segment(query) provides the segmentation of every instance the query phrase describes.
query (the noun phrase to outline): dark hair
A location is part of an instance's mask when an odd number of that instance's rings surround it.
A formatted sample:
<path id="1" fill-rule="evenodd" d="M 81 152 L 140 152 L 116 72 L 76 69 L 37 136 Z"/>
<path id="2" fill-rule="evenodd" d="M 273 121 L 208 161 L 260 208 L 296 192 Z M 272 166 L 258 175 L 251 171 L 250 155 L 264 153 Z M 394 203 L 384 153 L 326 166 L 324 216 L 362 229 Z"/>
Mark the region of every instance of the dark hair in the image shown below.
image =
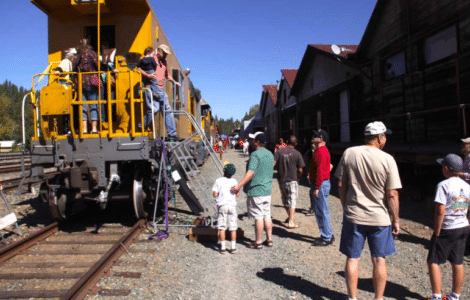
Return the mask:
<path id="1" fill-rule="evenodd" d="M 89 44 L 89 40 L 85 38 L 84 39 L 80 39 L 79 43 L 80 44 L 76 47 L 78 52 L 82 52 L 86 50 L 92 50 L 92 48 Z"/>
<path id="2" fill-rule="evenodd" d="M 366 144 L 371 142 L 379 137 L 382 134 L 378 134 L 376 135 L 365 135 L 365 140 Z"/>
<path id="3" fill-rule="evenodd" d="M 294 146 L 297 144 L 297 140 L 296 136 L 292 135 L 291 135 L 288 141 L 288 144 Z"/>
<path id="4" fill-rule="evenodd" d="M 144 51 L 144 56 L 145 56 L 151 53 L 152 52 L 156 50 L 152 47 L 147 47 Z"/>
<path id="5" fill-rule="evenodd" d="M 231 172 L 229 170 L 225 169 L 224 170 L 224 177 L 229 178 L 233 177 L 232 176 Z"/>

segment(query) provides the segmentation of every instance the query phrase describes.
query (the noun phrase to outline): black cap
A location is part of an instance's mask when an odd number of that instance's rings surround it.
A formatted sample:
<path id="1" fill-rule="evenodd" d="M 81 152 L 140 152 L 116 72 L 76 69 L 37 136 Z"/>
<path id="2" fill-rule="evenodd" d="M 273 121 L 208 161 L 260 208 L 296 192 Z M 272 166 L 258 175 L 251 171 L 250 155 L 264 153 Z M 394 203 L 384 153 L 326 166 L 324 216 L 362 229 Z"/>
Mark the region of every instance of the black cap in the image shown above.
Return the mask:
<path id="1" fill-rule="evenodd" d="M 231 177 L 232 176 L 236 173 L 236 168 L 234 164 L 230 163 L 224 166 L 224 168 L 225 172 Z"/>
<path id="2" fill-rule="evenodd" d="M 325 130 L 321 129 L 317 131 L 313 130 L 313 138 L 321 138 L 324 140 L 322 141 L 328 142 L 329 138 L 328 139 L 328 134 Z"/>
<path id="3" fill-rule="evenodd" d="M 266 135 L 263 133 L 259 133 L 261 134 L 257 134 L 254 139 L 254 140 L 259 142 L 263 144 L 266 144 L 267 140 Z"/>
<path id="4" fill-rule="evenodd" d="M 449 154 L 444 157 L 445 158 L 440 158 L 436 160 L 437 162 L 443 166 L 447 166 L 451 171 L 457 172 L 461 172 L 463 169 L 463 161 L 461 157 L 455 154 Z"/>

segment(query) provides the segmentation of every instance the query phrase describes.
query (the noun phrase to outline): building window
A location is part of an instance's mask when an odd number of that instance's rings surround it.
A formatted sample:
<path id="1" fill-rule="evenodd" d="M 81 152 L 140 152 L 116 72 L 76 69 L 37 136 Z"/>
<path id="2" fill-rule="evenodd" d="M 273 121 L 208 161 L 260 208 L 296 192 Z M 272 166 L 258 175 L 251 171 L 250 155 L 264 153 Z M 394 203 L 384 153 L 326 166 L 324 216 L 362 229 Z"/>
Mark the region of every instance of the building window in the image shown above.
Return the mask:
<path id="1" fill-rule="evenodd" d="M 431 36 L 425 40 L 424 45 L 424 49 L 425 63 L 430 64 L 439 60 L 447 57 L 457 53 L 458 52 L 457 43 L 457 35 L 456 26 L 452 26 Z"/>
<path id="2" fill-rule="evenodd" d="M 406 68 L 405 53 L 401 52 L 385 60 L 384 65 L 384 72 L 385 80 L 389 80 L 406 74 Z"/>

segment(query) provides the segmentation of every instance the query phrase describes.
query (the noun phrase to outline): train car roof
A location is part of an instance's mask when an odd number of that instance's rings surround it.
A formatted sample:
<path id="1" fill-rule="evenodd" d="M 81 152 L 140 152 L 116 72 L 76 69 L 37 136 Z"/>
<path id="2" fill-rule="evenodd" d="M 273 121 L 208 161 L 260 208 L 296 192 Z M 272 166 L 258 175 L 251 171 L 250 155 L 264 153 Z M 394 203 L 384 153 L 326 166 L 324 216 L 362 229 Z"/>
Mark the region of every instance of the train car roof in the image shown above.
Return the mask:
<path id="1" fill-rule="evenodd" d="M 48 15 L 52 14 L 57 11 L 59 11 L 63 14 L 79 12 L 85 14 L 96 13 L 96 10 L 92 7 L 96 5 L 96 0 L 75 0 L 72 2 L 61 0 L 31 0 L 31 2 L 46 14 Z M 132 5 L 132 10 L 145 9 L 150 9 L 151 11 L 151 6 L 148 0 L 99 0 L 101 4 L 101 8 L 103 13 L 107 13 L 112 5 L 120 5 L 127 6 Z"/>

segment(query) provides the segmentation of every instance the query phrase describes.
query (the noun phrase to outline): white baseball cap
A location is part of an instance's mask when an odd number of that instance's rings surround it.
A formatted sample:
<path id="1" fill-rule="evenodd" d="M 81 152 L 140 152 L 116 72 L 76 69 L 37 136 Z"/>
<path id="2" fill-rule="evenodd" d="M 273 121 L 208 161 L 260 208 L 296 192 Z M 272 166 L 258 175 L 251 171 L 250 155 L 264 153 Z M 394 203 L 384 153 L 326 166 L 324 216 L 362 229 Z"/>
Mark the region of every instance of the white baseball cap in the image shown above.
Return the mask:
<path id="1" fill-rule="evenodd" d="M 250 137 L 248 138 L 255 139 L 256 136 L 260 134 L 263 134 L 263 132 L 259 131 L 253 134 L 250 133 L 248 136 Z"/>
<path id="2" fill-rule="evenodd" d="M 393 132 L 389 129 L 387 129 L 383 122 L 377 121 L 369 123 L 367 126 L 366 126 L 364 131 L 364 135 L 376 135 L 386 133 L 386 134 L 390 134 Z"/>
<path id="3" fill-rule="evenodd" d="M 462 142 L 466 144 L 470 143 L 470 137 L 463 139 L 461 139 Z"/>

